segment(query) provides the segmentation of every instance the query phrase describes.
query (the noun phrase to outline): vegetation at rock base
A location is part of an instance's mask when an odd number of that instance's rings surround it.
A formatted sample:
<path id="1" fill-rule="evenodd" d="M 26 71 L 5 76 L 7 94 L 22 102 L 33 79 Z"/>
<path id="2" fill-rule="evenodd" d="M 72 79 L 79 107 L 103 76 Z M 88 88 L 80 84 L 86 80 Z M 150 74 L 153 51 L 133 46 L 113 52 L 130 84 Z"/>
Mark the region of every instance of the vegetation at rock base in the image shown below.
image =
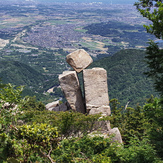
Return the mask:
<path id="1" fill-rule="evenodd" d="M 150 119 L 150 121 L 153 121 L 152 129 L 150 134 L 152 142 L 157 147 L 155 148 L 160 149 L 158 153 L 162 158 L 162 152 L 163 144 L 162 140 L 163 134 L 163 128 L 162 130 L 163 124 L 163 111 L 162 113 L 163 105 L 163 91 L 162 87 L 163 79 L 163 51 L 161 47 L 160 49 L 159 44 L 158 44 L 151 40 L 149 43 L 149 45 L 146 50 L 146 59 L 147 65 L 149 68 L 146 74 L 153 79 L 156 91 L 160 93 L 161 100 L 159 102 L 155 99 L 153 100 L 153 104 L 151 105 L 146 106 L 146 113 L 147 115 Z M 151 21 L 151 25 L 144 25 L 145 29 L 146 28 L 147 32 L 152 34 L 157 38 L 162 40 L 163 38 L 163 29 L 162 31 L 163 23 L 163 1 L 161 0 L 160 1 L 154 0 L 139 0 L 139 2 L 135 3 L 136 6 L 141 15 L 142 15 L 146 18 Z"/>
<path id="2" fill-rule="evenodd" d="M 154 117 L 156 117 L 160 108 L 159 100 L 152 97 L 143 107 L 137 106 L 137 108 L 119 108 L 119 103 L 117 99 L 113 99 L 110 101 L 112 109 L 112 116 L 99 119 L 100 114 L 94 115 L 86 115 L 70 111 L 62 112 L 45 111 L 44 105 L 29 97 L 21 98 L 22 87 L 13 87 L 10 83 L 1 87 L 0 92 L 1 105 L 0 112 L 0 162 L 44 162 L 52 162 L 50 163 L 59 162 L 81 162 L 85 163 L 90 162 L 97 162 L 101 163 L 108 162 L 120 162 L 129 163 L 142 162 L 155 163 L 162 162 L 157 153 L 162 152 L 157 143 L 160 142 L 159 135 L 157 140 L 153 141 L 153 131 L 158 132 L 161 130 L 156 122 Z M 105 121 L 110 120 L 112 127 L 117 127 L 120 129 L 124 143 L 120 144 L 111 141 L 111 138 L 104 138 L 101 133 L 101 123 L 96 123 L 99 121 Z M 94 131 L 94 137 L 89 135 Z M 5 104 L 4 100 L 9 104 Z"/>
<path id="3" fill-rule="evenodd" d="M 40 162 L 66 162 L 81 162 L 85 163 L 89 162 L 110 163 L 137 163 L 141 162 L 146 163 L 162 163 L 163 161 L 162 151 L 163 143 L 163 132 L 162 128 L 163 124 L 162 107 L 162 99 L 151 96 L 144 105 L 138 105 L 133 108 L 126 106 L 127 107 L 122 107 L 117 99 L 110 100 L 110 104 L 112 109 L 112 115 L 104 118 L 100 118 L 101 114 L 95 115 L 85 115 L 71 111 L 58 113 L 50 111 L 45 111 L 45 107 L 43 103 L 37 101 L 32 97 L 28 97 L 22 98 L 21 94 L 23 90 L 23 86 L 16 87 L 11 84 L 4 84 L 0 83 L 0 162 L 5 163 L 9 162 L 13 163 Z M 162 1 L 150 0 L 141 0 L 137 4 L 139 11 L 154 23 L 150 27 L 146 26 L 148 32 L 153 33 L 157 38 L 162 38 L 162 11 Z M 152 41 L 147 49 L 147 55 L 148 65 L 147 74 L 153 78 L 155 83 L 156 89 L 162 95 L 162 50 L 154 43 Z M 119 144 L 116 142 L 112 142 L 111 137 L 103 139 L 99 121 L 107 121 L 108 119 L 111 123 L 112 127 L 118 127 L 122 133 L 123 144 Z M 155 5 L 156 9 L 153 13 L 149 9 Z M 143 67 L 139 67 L 132 65 L 134 69 L 140 69 Z M 117 68 L 121 73 L 125 72 L 123 69 Z M 122 62 L 125 66 L 131 63 Z M 132 62 L 131 56 L 129 58 Z"/>

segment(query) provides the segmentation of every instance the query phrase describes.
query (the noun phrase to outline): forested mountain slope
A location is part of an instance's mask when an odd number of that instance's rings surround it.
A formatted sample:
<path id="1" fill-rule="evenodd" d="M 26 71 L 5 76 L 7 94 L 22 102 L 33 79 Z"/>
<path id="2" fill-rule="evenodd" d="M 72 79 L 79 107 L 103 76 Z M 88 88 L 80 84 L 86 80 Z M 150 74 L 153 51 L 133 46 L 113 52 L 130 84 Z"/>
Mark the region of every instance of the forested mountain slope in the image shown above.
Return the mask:
<path id="1" fill-rule="evenodd" d="M 54 86 L 58 86 L 58 81 L 57 77 L 53 79 L 51 79 L 48 77 L 42 74 L 31 67 L 23 63 L 16 61 L 11 61 L 1 60 L 0 63 L 0 79 L 1 79 L 3 83 L 10 83 L 15 85 L 18 86 L 22 85 L 25 86 L 23 93 L 23 96 L 28 95 L 33 96 L 35 95 L 40 101 L 43 97 L 43 101 L 44 99 L 46 98 L 44 97 L 49 98 L 42 94 L 47 91 L 50 87 Z M 54 100 L 54 95 L 53 98 Z"/>
<path id="2" fill-rule="evenodd" d="M 145 61 L 145 51 L 141 50 L 129 49 L 127 50 L 122 50 L 113 55 L 114 56 L 104 58 L 97 61 L 92 64 L 91 67 L 102 67 L 107 70 L 108 80 L 108 91 L 110 99 L 115 98 L 117 98 L 124 106 L 128 101 L 130 105 L 134 105 L 138 103 L 144 103 L 146 98 L 150 97 L 151 94 L 156 95 L 155 90 L 154 92 L 152 81 L 147 78 L 143 73 L 147 70 L 147 67 Z"/>
<path id="3" fill-rule="evenodd" d="M 33 86 L 31 87 L 37 86 L 45 81 L 46 77 L 40 73 L 29 66 L 25 64 L 21 63 L 17 61 L 0 61 L 0 77 L 4 83 L 11 83 L 15 85 L 24 85 Z"/>
<path id="4" fill-rule="evenodd" d="M 128 50 L 122 50 L 112 56 L 107 57 L 93 62 L 89 68 L 94 67 L 102 67 L 107 70 L 108 80 L 108 91 L 110 99 L 116 98 L 120 101 L 123 106 L 128 102 L 130 106 L 140 103 L 140 104 L 144 103 L 146 98 L 149 98 L 151 94 L 156 95 L 156 93 L 153 88 L 152 81 L 147 78 L 143 73 L 148 69 L 145 62 L 145 51 L 141 50 L 130 49 Z M 25 64 L 21 63 L 17 61 L 0 61 L 0 79 L 5 83 L 11 83 L 18 86 L 21 85 L 25 85 L 27 89 L 25 95 L 37 95 L 40 97 L 37 99 L 42 99 L 42 93 L 46 91 L 52 87 L 56 87 L 53 96 L 53 100 L 55 96 L 57 98 L 64 96 L 60 92 L 57 87 L 59 84 L 57 75 L 52 78 L 52 79 L 48 76 L 43 75 L 29 66 Z M 33 92 L 39 92 L 36 94 Z"/>

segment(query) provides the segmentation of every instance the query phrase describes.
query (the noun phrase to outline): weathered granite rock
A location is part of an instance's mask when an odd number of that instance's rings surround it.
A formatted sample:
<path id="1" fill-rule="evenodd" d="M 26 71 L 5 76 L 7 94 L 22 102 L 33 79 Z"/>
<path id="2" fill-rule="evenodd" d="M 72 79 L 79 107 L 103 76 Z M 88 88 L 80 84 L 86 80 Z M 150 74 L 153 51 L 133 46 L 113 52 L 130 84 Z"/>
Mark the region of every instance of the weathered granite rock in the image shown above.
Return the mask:
<path id="1" fill-rule="evenodd" d="M 109 131 L 109 135 L 114 135 L 114 137 L 112 139 L 113 142 L 118 141 L 116 142 L 122 143 L 123 142 L 122 139 L 121 134 L 118 128 L 116 127 L 110 130 Z"/>
<path id="2" fill-rule="evenodd" d="M 101 68 L 95 68 L 91 69 L 87 69 L 83 70 L 84 84 L 85 93 L 86 107 L 88 114 L 90 111 L 91 115 L 93 112 L 101 112 L 99 108 L 101 107 L 102 110 L 106 112 L 107 112 L 108 115 L 110 115 L 109 104 L 108 88 L 107 83 L 107 73 L 105 69 Z M 95 107 L 96 109 L 98 111 L 95 111 Z M 94 109 L 91 111 L 89 110 Z"/>
<path id="3" fill-rule="evenodd" d="M 49 103 L 45 106 L 46 108 L 46 110 L 53 111 L 66 111 L 71 109 L 71 108 L 68 102 L 63 102 L 65 103 L 60 104 L 59 100 L 55 101 L 51 103 Z"/>
<path id="4" fill-rule="evenodd" d="M 111 115 L 111 111 L 110 106 L 103 105 L 99 107 L 100 106 L 91 105 L 87 105 L 87 111 L 89 111 L 89 114 L 96 114 L 103 113 L 100 115 L 104 116 L 108 116 Z"/>
<path id="5" fill-rule="evenodd" d="M 83 49 L 79 49 L 75 51 L 66 56 L 66 60 L 67 62 L 75 71 L 80 72 L 91 64 L 93 61 L 90 55 Z"/>
<path id="6" fill-rule="evenodd" d="M 88 136 L 93 137 L 98 136 L 106 138 L 110 138 L 111 135 L 111 137 L 112 142 L 117 142 L 122 144 L 123 143 L 122 138 L 120 132 L 118 128 L 114 128 L 108 131 L 107 130 L 103 132 L 95 132 L 99 130 L 96 130 L 92 132 L 89 134 L 88 135 Z M 111 134 L 112 135 L 114 136 L 112 138 Z"/>
<path id="7" fill-rule="evenodd" d="M 57 101 L 55 101 L 51 103 L 47 103 L 49 104 L 45 105 L 46 109 L 52 111 L 50 110 L 54 110 L 52 109 L 59 105 L 59 100 Z"/>
<path id="8" fill-rule="evenodd" d="M 88 106 L 87 107 L 88 114 L 97 114 L 101 113 L 101 117 L 99 118 L 102 118 L 106 116 L 110 116 L 111 115 L 111 111 L 110 106 L 105 106 L 103 105 L 99 107 L 98 106 L 90 105 Z M 99 121 L 95 123 L 96 125 L 94 126 L 98 126 L 96 130 L 100 130 L 100 132 L 109 131 L 111 128 L 110 123 L 111 122 L 107 120 L 105 121 Z"/>
<path id="9" fill-rule="evenodd" d="M 111 125 L 109 120 L 107 120 L 106 123 L 107 129 L 108 131 L 111 130 Z"/>
<path id="10" fill-rule="evenodd" d="M 71 110 L 71 108 L 68 102 L 64 102 L 66 103 L 63 103 L 53 108 L 52 111 L 66 111 Z"/>
<path id="11" fill-rule="evenodd" d="M 67 100 L 73 110 L 83 113 L 85 113 L 84 101 L 82 95 L 80 87 L 79 82 L 77 75 L 75 71 L 66 71 L 64 72 L 62 73 L 64 74 L 59 75 L 59 79 L 61 88 L 64 93 Z"/>

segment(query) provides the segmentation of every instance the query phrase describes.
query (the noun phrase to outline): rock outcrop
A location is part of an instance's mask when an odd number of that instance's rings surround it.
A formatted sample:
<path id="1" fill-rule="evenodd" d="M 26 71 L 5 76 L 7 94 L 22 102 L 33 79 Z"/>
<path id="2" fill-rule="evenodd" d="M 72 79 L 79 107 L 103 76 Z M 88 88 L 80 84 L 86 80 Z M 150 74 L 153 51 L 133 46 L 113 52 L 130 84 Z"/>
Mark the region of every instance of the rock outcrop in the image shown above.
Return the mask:
<path id="1" fill-rule="evenodd" d="M 79 112 L 84 113 L 85 113 L 84 100 L 82 96 L 82 94 L 79 82 L 77 75 L 75 71 L 67 71 L 63 72 L 63 74 L 59 75 L 59 79 L 61 88 L 64 93 L 65 96 L 72 109 Z"/>
<path id="2" fill-rule="evenodd" d="M 122 143 L 122 139 L 121 134 L 118 128 L 116 127 L 114 128 L 109 130 L 109 135 L 113 135 L 112 140 L 113 142 L 118 141 L 116 142 Z"/>
<path id="3" fill-rule="evenodd" d="M 111 115 L 111 112 L 109 104 L 108 88 L 107 83 L 107 73 L 105 69 L 101 68 L 84 69 L 87 67 L 92 63 L 92 59 L 86 51 L 82 49 L 81 49 L 69 54 L 66 58 L 69 65 L 76 71 L 66 71 L 62 73 L 64 74 L 59 75 L 59 79 L 61 88 L 64 93 L 68 103 L 73 110 L 83 113 L 92 114 L 96 114 L 101 113 L 101 117 Z M 106 134 L 106 136 L 114 135 L 114 136 L 111 141 L 117 141 L 122 144 L 122 140 L 121 135 L 118 128 L 115 128 L 111 129 L 109 121 L 100 121 L 95 123 L 97 127 L 101 126 L 101 131 Z M 85 97 L 82 96 L 82 94 L 78 78 L 77 73 L 81 72 L 82 70 L 83 72 L 84 93 Z M 59 106 L 57 106 L 52 109 L 53 110 L 59 111 Z"/>
<path id="4" fill-rule="evenodd" d="M 111 115 L 111 111 L 110 106 L 105 105 L 99 106 L 95 105 L 97 106 L 93 105 L 87 105 L 87 112 L 90 114 L 97 114 L 101 113 L 101 116 L 110 116 Z"/>
<path id="5" fill-rule="evenodd" d="M 85 99 L 86 105 L 87 113 L 92 114 L 96 114 L 102 112 L 103 114 L 110 115 L 109 98 L 108 94 L 107 77 L 107 73 L 105 69 L 101 68 L 94 68 L 92 69 L 87 69 L 83 70 L 84 84 L 85 95 Z"/>
<path id="6" fill-rule="evenodd" d="M 71 108 L 68 102 L 65 102 L 60 104 L 59 101 L 60 100 L 53 102 L 46 105 L 46 109 L 50 111 L 66 111 L 71 110 Z"/>
<path id="7" fill-rule="evenodd" d="M 74 51 L 75 52 L 69 54 L 69 55 L 66 56 L 66 60 L 67 62 L 75 71 L 80 72 L 91 64 L 93 61 L 90 55 L 83 49 L 81 49 Z"/>
<path id="8" fill-rule="evenodd" d="M 47 110 L 51 111 L 57 106 L 59 106 L 59 100 L 58 100 L 56 101 L 55 101 L 51 103 L 49 103 L 46 105 L 45 106 Z"/>

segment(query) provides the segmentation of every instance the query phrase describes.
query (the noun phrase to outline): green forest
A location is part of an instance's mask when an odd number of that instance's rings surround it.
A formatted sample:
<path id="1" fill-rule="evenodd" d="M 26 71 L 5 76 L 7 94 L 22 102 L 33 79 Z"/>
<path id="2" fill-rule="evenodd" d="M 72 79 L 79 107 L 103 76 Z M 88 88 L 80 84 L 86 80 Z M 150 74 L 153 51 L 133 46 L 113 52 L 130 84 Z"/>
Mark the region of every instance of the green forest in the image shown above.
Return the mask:
<path id="1" fill-rule="evenodd" d="M 92 64 L 93 67 L 104 67 L 108 72 L 108 84 L 110 97 L 111 116 L 102 117 L 101 114 L 91 115 L 84 114 L 73 111 L 57 112 L 45 110 L 45 104 L 32 96 L 22 96 L 25 84 L 31 87 L 44 87 L 44 82 L 52 82 L 47 80 L 47 76 L 22 63 L 15 61 L 3 61 L 0 65 L 0 72 L 3 76 L 14 70 L 16 73 L 9 78 L 2 78 L 0 85 L 0 163 L 78 163 L 163 163 L 163 109 L 163 49 L 160 48 L 157 43 L 150 41 L 145 51 L 139 50 L 123 50 L 112 56 L 100 59 Z M 140 14 L 150 20 L 152 24 L 145 27 L 148 33 L 152 34 L 159 39 L 163 40 L 163 16 L 163 5 L 162 1 L 152 0 L 140 0 L 135 4 Z M 104 128 L 103 124 L 110 121 L 111 128 L 118 127 L 122 136 L 123 144 L 113 141 L 114 135 L 110 136 Z M 21 86 L 16 86 L 5 81 L 19 81 Z M 158 92 L 153 96 L 149 92 Z M 123 106 L 128 102 L 133 105 Z M 146 89 L 142 91 L 142 87 L 146 87 Z M 151 7 L 156 9 L 150 10 Z M 132 86 L 133 90 L 130 89 Z"/>
<path id="2" fill-rule="evenodd" d="M 129 102 L 129 106 L 133 106 L 137 104 L 143 104 L 146 100 L 146 99 L 150 97 L 151 93 L 155 96 L 159 94 L 154 90 L 153 85 L 153 81 L 145 76 L 144 72 L 148 71 L 147 65 L 145 62 L 145 51 L 143 50 L 127 49 L 129 50 L 122 50 L 118 52 L 112 56 L 103 58 L 94 62 L 90 67 L 103 67 L 106 71 L 107 69 L 108 85 L 108 92 L 110 99 L 114 98 L 118 99 L 123 106 L 128 102 Z"/>
<path id="3" fill-rule="evenodd" d="M 135 48 L 135 45 L 140 46 L 146 46 L 149 39 L 153 39 L 155 38 L 153 35 L 149 34 L 148 35 L 142 25 L 135 25 L 135 26 L 119 22 L 110 21 L 110 22 L 95 23 L 87 26 L 83 28 L 88 31 L 86 33 L 95 35 L 99 35 L 108 38 L 106 37 L 110 38 L 111 36 L 113 44 L 114 43 L 119 43 L 124 42 L 128 43 L 130 49 L 131 48 Z M 113 53 L 111 52 L 116 52 L 117 50 L 122 49 L 123 46 L 121 44 L 118 46 L 108 45 L 104 46 L 108 48 L 108 52 Z"/>
<path id="4" fill-rule="evenodd" d="M 108 83 L 108 92 L 110 99 L 114 98 L 118 99 L 121 105 L 125 106 L 128 101 L 130 106 L 135 106 L 138 104 L 143 104 L 151 95 L 158 96 L 158 94 L 155 90 L 153 86 L 153 81 L 144 74 L 148 69 L 145 60 L 145 51 L 143 50 L 130 49 L 126 50 L 122 50 L 118 52 L 112 56 L 108 56 L 104 58 L 100 59 L 96 59 L 88 68 L 99 67 L 103 67 L 107 71 Z M 52 67 L 54 71 L 49 71 L 54 73 L 53 75 L 49 76 L 45 74 L 44 75 L 38 70 L 40 69 L 35 69 L 23 63 L 16 61 L 7 61 L 7 59 L 0 62 L 0 77 L 3 83 L 11 83 L 18 86 L 22 85 L 24 86 L 23 95 L 24 96 L 28 95 L 32 96 L 36 96 L 38 100 L 47 103 L 48 99 L 60 98 L 64 98 L 64 97 L 59 87 L 58 74 L 55 75 L 56 72 L 62 70 L 58 70 Z M 48 89 L 54 87 L 54 93 L 48 94 L 44 94 Z M 82 80 L 80 80 L 82 86 Z M 64 69 L 64 66 L 61 68 Z"/>
<path id="5" fill-rule="evenodd" d="M 107 162 L 109 163 L 114 162 L 126 162 L 130 163 L 141 162 L 156 163 L 161 162 L 162 152 L 162 126 L 158 123 L 162 122 L 162 117 L 160 116 L 162 109 L 158 98 L 151 97 L 144 106 L 136 106 L 135 108 L 127 107 L 126 109 L 123 107 L 119 107 L 119 103 L 117 99 L 110 100 L 110 104 L 112 109 L 112 116 L 101 118 L 101 114 L 93 115 L 84 115 L 84 114 L 71 111 L 63 112 L 54 112 L 45 110 L 45 105 L 41 102 L 36 101 L 33 97 L 26 96 L 25 98 L 20 97 L 24 87 L 15 87 L 10 84 L 1 84 L 0 95 L 1 102 L 0 119 L 0 139 L 1 143 L 0 150 L 0 162 L 4 163 L 7 162 L 25 162 L 52 162 L 50 163 L 59 162 L 96 162 L 102 163 Z M 109 120 L 112 128 L 117 126 L 122 134 L 123 144 L 119 144 L 118 142 L 113 142 L 111 137 L 104 138 L 105 133 L 102 129 L 101 123 Z"/>

